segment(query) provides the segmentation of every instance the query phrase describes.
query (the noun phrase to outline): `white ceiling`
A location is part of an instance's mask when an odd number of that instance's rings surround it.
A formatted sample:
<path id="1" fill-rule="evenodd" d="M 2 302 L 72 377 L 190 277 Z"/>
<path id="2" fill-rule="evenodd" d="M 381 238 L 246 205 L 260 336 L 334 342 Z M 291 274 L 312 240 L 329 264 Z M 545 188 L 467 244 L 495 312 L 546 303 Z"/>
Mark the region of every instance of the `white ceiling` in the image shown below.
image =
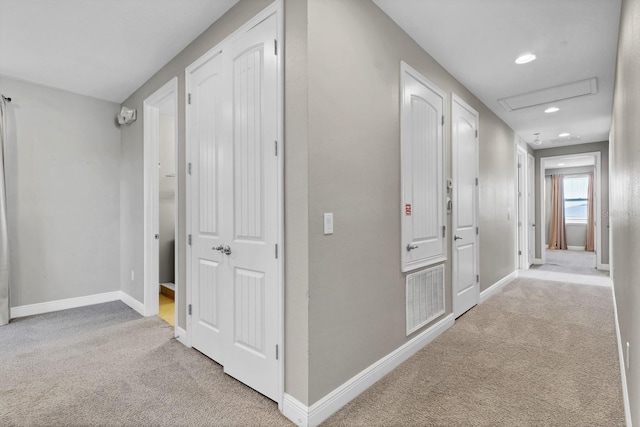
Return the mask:
<path id="1" fill-rule="evenodd" d="M 543 143 L 533 148 L 540 148 L 607 140 L 609 133 L 620 5 L 619 0 L 373 0 L 429 53 L 511 127 L 524 140 L 531 143 L 537 131 Z M 0 0 L 0 74 L 120 103 L 239 0 L 54 0 Z M 598 93 L 553 103 L 562 109 L 551 115 L 543 113 L 546 105 L 507 112 L 497 101 L 501 99 L 595 77 L 598 81 Z M 516 65 L 513 60 L 523 52 L 534 52 L 539 59 L 529 64 Z M 561 132 L 568 132 L 580 139 L 552 144 Z"/>
<path id="2" fill-rule="evenodd" d="M 443 66 L 515 131 L 525 142 L 532 143 L 536 132 L 540 132 L 541 145 L 531 145 L 535 149 L 608 140 L 610 127 L 615 65 L 621 0 L 372 0 Z M 499 99 L 528 93 L 593 77 L 598 79 L 598 93 L 509 112 L 498 103 Z M 535 53 L 537 61 L 522 65 L 514 64 L 515 58 L 526 52 Z M 566 131 L 579 139 L 553 143 L 549 142 Z M 561 110 L 552 114 L 545 114 L 543 109 L 552 104 L 558 106 Z"/>
<path id="3" fill-rule="evenodd" d="M 0 0 L 0 74 L 119 103 L 125 99 L 239 0 L 127 0 Z"/>
<path id="4" fill-rule="evenodd" d="M 567 168 L 587 166 L 591 166 L 595 165 L 595 155 L 569 155 L 567 156 L 559 156 L 548 158 L 543 158 L 542 164 L 544 169 L 563 168 Z"/>

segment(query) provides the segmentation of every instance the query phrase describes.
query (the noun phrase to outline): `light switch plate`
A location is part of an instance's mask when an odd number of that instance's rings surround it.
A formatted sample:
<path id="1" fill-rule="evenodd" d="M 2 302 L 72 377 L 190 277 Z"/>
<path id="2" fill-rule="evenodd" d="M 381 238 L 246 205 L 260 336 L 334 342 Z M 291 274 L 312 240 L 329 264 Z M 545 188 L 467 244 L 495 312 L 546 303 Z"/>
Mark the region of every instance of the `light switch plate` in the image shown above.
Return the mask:
<path id="1" fill-rule="evenodd" d="M 324 234 L 327 235 L 333 234 L 333 213 L 324 213 Z"/>

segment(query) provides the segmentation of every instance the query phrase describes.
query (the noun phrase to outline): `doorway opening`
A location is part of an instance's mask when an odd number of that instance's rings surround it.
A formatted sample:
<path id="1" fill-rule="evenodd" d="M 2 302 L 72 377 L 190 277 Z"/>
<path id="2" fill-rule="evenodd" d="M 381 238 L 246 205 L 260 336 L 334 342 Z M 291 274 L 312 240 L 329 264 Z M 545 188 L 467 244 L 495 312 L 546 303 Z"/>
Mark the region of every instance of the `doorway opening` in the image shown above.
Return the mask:
<path id="1" fill-rule="evenodd" d="M 177 220 L 178 181 L 177 166 L 177 77 L 167 83 L 144 101 L 144 147 L 145 237 L 144 246 L 145 268 L 145 283 L 144 298 L 145 316 L 157 315 L 175 328 L 175 320 L 177 316 L 176 286 L 178 274 L 176 247 L 178 233 Z"/>
<path id="2" fill-rule="evenodd" d="M 542 158 L 540 165 L 540 208 L 541 228 L 540 232 L 541 252 L 541 264 L 535 267 L 539 270 L 598 276 L 608 276 L 608 272 L 602 262 L 600 226 L 598 215 L 601 210 L 601 183 L 600 152 Z"/>

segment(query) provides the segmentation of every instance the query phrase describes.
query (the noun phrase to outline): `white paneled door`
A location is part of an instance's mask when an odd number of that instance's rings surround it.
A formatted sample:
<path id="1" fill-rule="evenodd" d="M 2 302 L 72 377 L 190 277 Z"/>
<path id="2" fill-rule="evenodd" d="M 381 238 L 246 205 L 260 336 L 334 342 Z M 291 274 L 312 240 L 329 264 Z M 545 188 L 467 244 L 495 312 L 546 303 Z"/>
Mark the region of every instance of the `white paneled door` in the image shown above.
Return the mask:
<path id="1" fill-rule="evenodd" d="M 276 47 L 277 17 L 273 14 L 245 31 L 240 31 L 223 43 L 219 51 L 202 58 L 188 68 L 188 135 L 191 165 L 191 228 L 192 232 L 191 267 L 191 342 L 193 346 L 222 365 L 225 372 L 274 400 L 280 400 L 278 375 L 279 315 L 278 239 L 279 229 L 279 164 L 276 149 L 278 134 L 278 68 Z"/>
<path id="2" fill-rule="evenodd" d="M 461 315 L 478 303 L 479 293 L 477 208 L 478 202 L 478 113 L 455 95 L 452 104 L 452 167 L 453 185 L 452 189 L 453 259 L 452 265 L 453 295 L 453 307 L 455 318 Z"/>
<path id="3" fill-rule="evenodd" d="M 528 154 L 527 161 L 527 213 L 526 220 L 528 227 L 528 236 L 527 243 L 528 241 L 527 258 L 527 269 L 534 263 L 535 253 L 535 158 L 530 154 Z"/>
<path id="4" fill-rule="evenodd" d="M 401 67 L 401 145 L 402 167 L 402 238 L 401 242 L 402 264 L 402 271 L 408 271 L 446 260 L 445 223 L 444 141 L 443 137 L 444 121 L 444 93 L 407 64 L 402 62 Z"/>

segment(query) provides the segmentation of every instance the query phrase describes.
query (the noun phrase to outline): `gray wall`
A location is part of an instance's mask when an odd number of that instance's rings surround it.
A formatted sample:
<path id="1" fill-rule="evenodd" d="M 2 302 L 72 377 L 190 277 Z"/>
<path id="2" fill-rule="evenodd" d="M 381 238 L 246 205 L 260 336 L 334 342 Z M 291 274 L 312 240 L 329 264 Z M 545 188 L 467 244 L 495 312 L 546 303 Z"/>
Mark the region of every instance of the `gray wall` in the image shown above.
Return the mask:
<path id="1" fill-rule="evenodd" d="M 601 212 L 595 217 L 601 224 L 602 264 L 609 264 L 609 220 L 608 216 L 609 206 L 609 143 L 605 141 L 603 142 L 576 145 L 547 149 L 535 150 L 535 169 L 536 191 L 535 201 L 536 205 L 536 224 L 541 224 L 540 210 L 542 193 L 540 189 L 540 158 L 547 157 L 593 152 L 601 152 L 601 192 L 602 196 L 601 205 Z M 541 244 L 543 228 L 536 227 L 536 248 L 535 255 L 537 259 L 541 258 Z"/>
<path id="2" fill-rule="evenodd" d="M 447 121 L 449 117 L 451 93 L 456 92 L 480 113 L 480 260 L 481 288 L 485 289 L 515 269 L 514 216 L 507 220 L 507 211 L 514 208 L 514 166 L 515 134 L 426 53 L 388 17 L 369 0 L 308 0 L 308 114 L 309 328 L 309 405 L 313 403 L 371 364 L 395 350 L 409 339 L 405 335 L 405 283 L 400 264 L 400 143 L 399 92 L 400 60 L 406 61 L 447 93 Z M 322 234 L 322 212 L 333 212 L 335 232 L 328 237 Z M 446 262 L 447 312 L 451 313 L 451 264 Z M 450 159 L 450 139 L 447 131 L 447 158 Z M 450 163 L 446 170 L 450 177 Z"/>
<path id="3" fill-rule="evenodd" d="M 120 284 L 125 292 L 142 303 L 144 292 L 144 247 L 143 148 L 143 101 L 175 76 L 178 80 L 178 168 L 176 182 L 179 195 L 179 205 L 178 220 L 179 229 L 177 245 L 179 275 L 176 277 L 178 298 L 186 301 L 186 269 L 186 238 L 182 233 L 186 226 L 185 217 L 185 172 L 184 168 L 185 156 L 185 85 L 185 68 L 271 3 L 269 0 L 242 0 L 206 30 L 142 86 L 122 103 L 127 106 L 138 110 L 138 120 L 131 125 L 122 128 L 120 187 L 121 193 L 120 204 L 121 230 L 120 263 Z M 186 328 L 186 312 L 181 304 L 178 308 L 177 325 Z M 134 280 L 131 280 L 131 271 L 134 271 Z"/>
<path id="4" fill-rule="evenodd" d="M 159 114 L 159 121 L 159 226 L 159 279 L 160 283 L 174 282 L 175 266 L 175 257 L 174 253 L 175 239 L 175 196 L 176 182 L 175 159 L 175 119 L 172 115 Z"/>
<path id="5" fill-rule="evenodd" d="M 119 182 L 120 132 L 115 120 L 119 108 L 117 104 L 0 76 L 0 92 L 14 99 L 8 110 L 8 142 L 6 156 L 8 218 L 11 253 L 11 307 L 119 290 Z"/>
<path id="6" fill-rule="evenodd" d="M 285 0 L 285 361 L 285 391 L 309 406 L 357 373 L 405 343 L 404 277 L 400 272 L 400 229 L 399 90 L 400 60 L 405 60 L 448 93 L 457 93 L 480 112 L 480 199 L 481 289 L 486 289 L 515 269 L 514 216 L 507 220 L 507 212 L 514 209 L 514 133 L 416 44 L 369 0 Z M 141 301 L 143 293 L 142 262 L 142 119 L 122 131 L 122 222 L 121 279 L 123 290 Z M 123 103 L 141 112 L 142 101 L 175 75 L 179 77 L 179 97 L 179 228 L 184 229 L 184 132 L 184 68 L 271 2 L 267 1 L 242 0 Z M 180 268 L 178 294 L 184 299 L 185 250 L 183 237 L 177 245 Z M 335 233 L 331 237 L 322 235 L 322 212 L 335 212 Z M 448 314 L 451 310 L 451 265 L 446 263 Z M 177 323 L 184 328 L 185 314 L 181 307 Z M 135 281 L 130 282 L 130 269 L 136 269 Z"/>
<path id="7" fill-rule="evenodd" d="M 631 415 L 633 425 L 640 425 L 640 331 L 640 288 L 637 281 L 640 276 L 640 264 L 637 259 L 640 252 L 640 123 L 638 119 L 640 112 L 640 22 L 640 0 L 623 0 L 619 38 L 613 112 L 613 126 L 611 136 L 611 209 L 609 213 L 612 233 L 612 273 L 622 343 L 630 342 L 630 368 L 623 371 L 628 384 Z"/>

